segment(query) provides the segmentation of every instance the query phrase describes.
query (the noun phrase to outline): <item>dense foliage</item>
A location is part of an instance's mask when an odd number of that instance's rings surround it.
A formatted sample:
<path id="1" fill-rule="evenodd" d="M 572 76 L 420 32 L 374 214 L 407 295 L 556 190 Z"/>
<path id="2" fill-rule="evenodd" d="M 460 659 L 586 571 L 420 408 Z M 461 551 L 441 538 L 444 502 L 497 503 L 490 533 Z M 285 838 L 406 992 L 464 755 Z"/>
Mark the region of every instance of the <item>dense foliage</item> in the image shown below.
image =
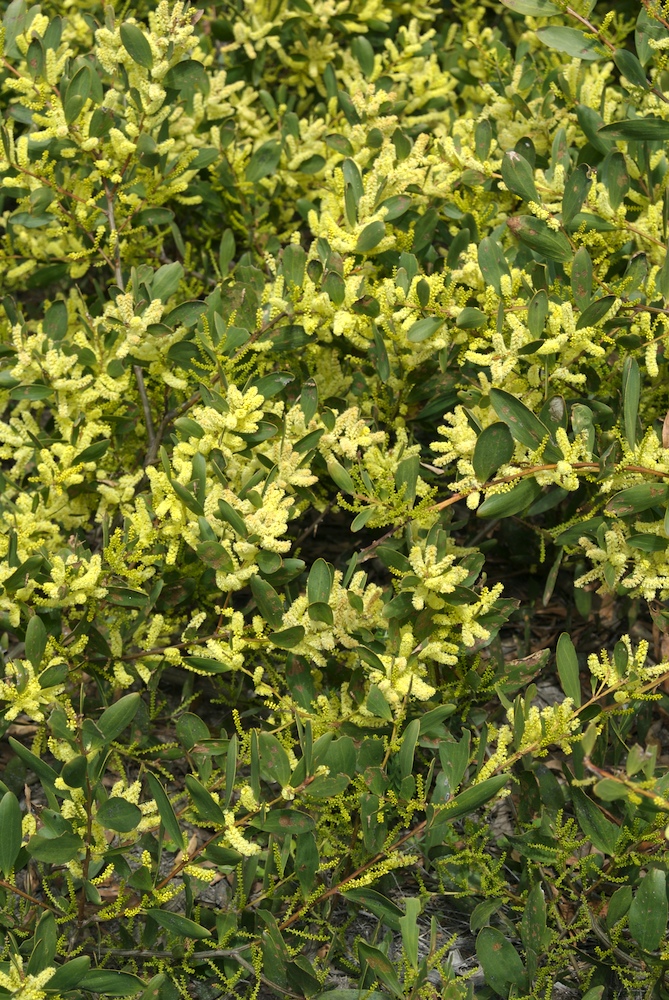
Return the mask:
<path id="1" fill-rule="evenodd" d="M 575 996 L 669 996 L 666 883 L 669 776 L 658 733 L 667 714 L 661 637 L 669 621 L 669 397 L 665 346 L 669 330 L 668 4 L 548 0 L 226 0 L 196 11 L 181 0 L 108 4 L 5 4 L 0 185 L 0 583 L 2 780 L 0 784 L 0 994 L 22 999 L 140 995 L 144 1000 L 226 996 L 548 998 L 560 983 Z M 545 649 L 534 639 L 530 611 L 569 584 L 566 621 L 601 629 L 601 609 L 615 607 L 622 623 L 608 649 L 596 654 L 557 628 Z M 455 964 L 456 934 L 472 933 L 472 961 Z"/>

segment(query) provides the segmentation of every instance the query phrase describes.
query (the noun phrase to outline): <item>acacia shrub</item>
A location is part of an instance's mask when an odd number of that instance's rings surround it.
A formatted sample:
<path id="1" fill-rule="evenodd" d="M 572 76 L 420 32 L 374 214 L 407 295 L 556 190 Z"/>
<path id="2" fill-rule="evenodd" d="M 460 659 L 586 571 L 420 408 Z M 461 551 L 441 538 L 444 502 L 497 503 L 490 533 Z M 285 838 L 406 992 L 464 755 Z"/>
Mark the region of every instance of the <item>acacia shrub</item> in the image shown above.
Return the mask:
<path id="1" fill-rule="evenodd" d="M 658 631 L 666 628 L 669 467 L 665 357 L 669 276 L 666 252 L 666 17 L 657 3 L 631 10 L 539 0 L 449 5 L 354 0 L 334 10 L 326 0 L 212 5 L 203 12 L 168 0 L 118 11 L 92 3 L 67 9 L 15 0 L 5 10 L 2 72 L 0 457 L 2 464 L 0 571 L 4 664 L 0 719 L 11 753 L 0 785 L 0 856 L 3 941 L 0 992 L 22 998 L 136 995 L 172 1000 L 201 978 L 219 995 L 357 996 L 466 997 L 543 997 L 560 982 L 592 1000 L 617 989 L 666 997 L 666 771 L 650 731 L 669 665 L 648 660 L 648 641 L 622 634 L 607 652 L 585 655 L 564 632 L 556 647 L 505 661 L 499 637 L 519 603 L 505 594 L 489 544 L 520 538 L 548 603 L 558 578 L 574 580 L 574 614 L 586 619 L 602 593 L 634 612 L 647 600 Z M 481 970 L 478 980 L 452 966 L 450 900 L 467 916 Z M 345 929 L 361 909 L 379 920 L 372 943 Z M 502 799 L 512 825 L 501 839 L 486 817 Z M 564 698 L 536 700 L 555 667 Z"/>

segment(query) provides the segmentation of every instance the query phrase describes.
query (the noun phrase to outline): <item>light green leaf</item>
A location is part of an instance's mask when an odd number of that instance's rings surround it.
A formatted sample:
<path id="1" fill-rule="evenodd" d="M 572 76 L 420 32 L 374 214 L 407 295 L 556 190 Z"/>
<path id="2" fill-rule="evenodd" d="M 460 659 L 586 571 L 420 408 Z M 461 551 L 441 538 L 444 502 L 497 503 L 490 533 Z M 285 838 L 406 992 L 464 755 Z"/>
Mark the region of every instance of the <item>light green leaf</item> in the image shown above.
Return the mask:
<path id="1" fill-rule="evenodd" d="M 581 706 L 581 690 L 578 661 L 574 645 L 569 634 L 563 631 L 558 641 L 556 656 L 558 673 L 562 689 L 567 697 L 571 698 L 577 708 Z"/>
<path id="2" fill-rule="evenodd" d="M 6 791 L 0 801 L 0 867 L 6 879 L 10 877 L 14 865 L 21 849 L 22 837 L 22 823 L 20 806 L 17 798 L 12 792 Z"/>

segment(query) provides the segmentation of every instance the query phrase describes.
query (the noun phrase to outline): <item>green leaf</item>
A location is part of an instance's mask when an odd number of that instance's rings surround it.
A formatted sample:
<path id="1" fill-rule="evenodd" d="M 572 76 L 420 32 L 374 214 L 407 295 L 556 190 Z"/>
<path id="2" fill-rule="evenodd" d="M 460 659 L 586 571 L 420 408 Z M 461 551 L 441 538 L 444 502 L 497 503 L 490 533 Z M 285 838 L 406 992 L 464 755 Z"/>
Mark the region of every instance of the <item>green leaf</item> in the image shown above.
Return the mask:
<path id="1" fill-rule="evenodd" d="M 12 388 L 9 394 L 10 399 L 19 401 L 23 400 L 38 401 L 47 398 L 53 394 L 53 388 L 42 384 L 34 384 L 30 385 L 23 385 Z"/>
<path id="2" fill-rule="evenodd" d="M 128 996 L 133 995 L 145 988 L 145 983 L 140 979 L 132 974 L 110 970 L 100 969 L 91 970 L 79 981 L 78 986 L 82 989 L 109 996 Z"/>
<path id="3" fill-rule="evenodd" d="M 542 203 L 535 186 L 533 170 L 527 160 L 514 150 L 506 152 L 502 158 L 501 171 L 503 180 L 509 190 L 527 202 Z"/>
<path id="4" fill-rule="evenodd" d="M 262 731 L 258 736 L 258 744 L 261 775 L 265 780 L 279 783 L 283 788 L 290 783 L 291 769 L 289 759 L 286 751 L 278 739 L 272 734 Z"/>
<path id="5" fill-rule="evenodd" d="M 185 778 L 186 787 L 198 813 L 208 822 L 225 827 L 225 817 L 221 808 L 207 789 L 191 774 L 187 774 Z"/>
<path id="6" fill-rule="evenodd" d="M 405 955 L 414 970 L 418 969 L 418 950 L 419 932 L 418 917 L 421 911 L 421 905 L 420 900 L 416 897 L 410 897 L 405 899 L 406 914 L 399 921 Z"/>
<path id="7" fill-rule="evenodd" d="M 501 278 L 505 275 L 510 276 L 509 267 L 501 247 L 498 242 L 491 237 L 484 237 L 480 242 L 478 248 L 478 263 L 485 282 L 493 287 L 497 295 L 501 295 Z"/>
<path id="8" fill-rule="evenodd" d="M 224 499 L 220 499 L 218 504 L 219 510 L 219 517 L 226 522 L 243 538 L 248 538 L 248 533 L 245 523 L 242 518 L 234 508 Z"/>
<path id="9" fill-rule="evenodd" d="M 639 365 L 633 357 L 629 356 L 625 359 L 623 366 L 622 379 L 623 421 L 626 438 L 631 448 L 635 447 L 637 435 L 637 422 L 640 400 L 640 391 L 641 385 Z"/>
<path id="10" fill-rule="evenodd" d="M 8 739 L 9 744 L 18 757 L 36 774 L 42 783 L 48 787 L 52 787 L 58 777 L 58 773 L 47 763 L 34 754 L 11 736 Z"/>
<path id="11" fill-rule="evenodd" d="M 133 720 L 139 708 L 141 697 L 139 693 L 132 693 L 122 697 L 113 705 L 104 711 L 97 722 L 97 727 L 104 737 L 107 744 L 116 739 Z"/>
<path id="12" fill-rule="evenodd" d="M 475 474 L 480 483 L 485 483 L 497 469 L 511 461 L 514 451 L 514 444 L 512 435 L 506 422 L 495 422 L 484 429 L 477 439 L 472 460 Z"/>
<path id="13" fill-rule="evenodd" d="M 615 295 L 608 295 L 592 302 L 581 314 L 576 325 L 577 330 L 597 325 L 608 313 L 616 301 Z"/>
<path id="14" fill-rule="evenodd" d="M 113 796 L 101 805 L 96 814 L 96 819 L 103 827 L 117 832 L 126 833 L 136 829 L 142 817 L 141 810 L 134 804 L 119 796 Z"/>
<path id="15" fill-rule="evenodd" d="M 508 782 L 509 774 L 500 774 L 491 777 L 478 784 L 474 785 L 462 792 L 450 801 L 445 808 L 435 812 L 431 825 L 432 828 L 469 814 L 483 805 L 495 796 Z"/>
<path id="16" fill-rule="evenodd" d="M 346 294 L 346 287 L 343 277 L 337 272 L 332 270 L 327 273 L 322 285 L 322 289 L 329 297 L 336 307 L 343 304 Z"/>
<path id="17" fill-rule="evenodd" d="M 324 559 L 318 558 L 313 564 L 309 572 L 307 583 L 307 595 L 309 603 L 321 602 L 326 603 L 329 601 L 333 579 L 333 575 L 330 567 Z"/>
<path id="18" fill-rule="evenodd" d="M 38 615 L 34 614 L 31 618 L 26 629 L 25 640 L 25 654 L 35 670 L 39 668 L 45 652 L 47 641 L 47 632 L 42 620 Z"/>
<path id="19" fill-rule="evenodd" d="M 637 56 L 628 50 L 619 48 L 615 52 L 613 57 L 615 64 L 621 73 L 629 82 L 635 86 L 645 90 L 649 89 L 649 84 L 642 66 Z"/>
<path id="20" fill-rule="evenodd" d="M 280 629 L 283 622 L 283 604 L 278 594 L 270 583 L 255 574 L 250 581 L 251 589 L 260 613 L 265 620 L 275 629 Z"/>
<path id="21" fill-rule="evenodd" d="M 588 166 L 580 163 L 572 172 L 566 182 L 562 202 L 562 216 L 563 224 L 568 225 L 581 209 L 586 197 L 590 183 Z"/>
<path id="22" fill-rule="evenodd" d="M 488 324 L 488 315 L 479 309 L 474 307 L 466 307 L 461 310 L 456 319 L 456 327 L 460 329 L 477 329 Z"/>
<path id="23" fill-rule="evenodd" d="M 577 28 L 552 26 L 538 29 L 536 35 L 547 47 L 585 61 L 595 61 L 604 58 L 605 50 L 603 45 L 592 39 L 586 37 L 585 33 Z"/>
<path id="24" fill-rule="evenodd" d="M 184 276 L 184 269 L 180 262 L 176 261 L 162 266 L 156 271 L 151 283 L 151 291 L 153 299 L 158 299 L 165 303 L 171 296 L 177 292 L 180 283 Z"/>
<path id="25" fill-rule="evenodd" d="M 358 940 L 358 957 L 362 967 L 368 966 L 377 980 L 381 982 L 395 997 L 402 998 L 405 994 L 393 965 L 386 955 L 379 949 Z"/>
<path id="26" fill-rule="evenodd" d="M 346 469 L 335 459 L 332 458 L 327 461 L 327 467 L 329 475 L 341 491 L 345 493 L 353 494 L 357 491 L 354 483 Z"/>
<path id="27" fill-rule="evenodd" d="M 305 251 L 301 246 L 294 244 L 289 244 L 283 251 L 281 259 L 283 274 L 288 287 L 293 286 L 297 288 L 301 288 L 304 280 L 307 256 Z"/>
<path id="28" fill-rule="evenodd" d="M 28 854 L 35 859 L 46 863 L 58 865 L 65 864 L 77 856 L 84 846 L 82 838 L 75 834 L 66 832 L 54 838 L 48 838 L 38 835 L 31 837 L 27 845 Z"/>
<path id="29" fill-rule="evenodd" d="M 464 730 L 462 738 L 457 742 L 441 741 L 439 747 L 439 758 L 449 793 L 453 795 L 463 781 L 469 763 L 471 752 L 471 734 L 469 730 Z"/>
<path id="30" fill-rule="evenodd" d="M 528 478 L 522 480 L 507 492 L 489 495 L 479 507 L 476 512 L 477 517 L 489 517 L 494 518 L 511 516 L 525 509 L 541 494 L 541 488 L 534 478 Z"/>
<path id="31" fill-rule="evenodd" d="M 300 644 L 304 638 L 305 634 L 305 630 L 303 626 L 295 626 L 276 632 L 270 633 L 267 638 L 271 643 L 279 648 L 287 649 L 291 649 Z"/>
<path id="32" fill-rule="evenodd" d="M 385 224 L 380 221 L 376 221 L 369 224 L 363 229 L 358 238 L 355 249 L 355 253 L 367 253 L 374 249 L 382 241 L 385 236 Z"/>
<path id="33" fill-rule="evenodd" d="M 259 147 L 253 154 L 246 169 L 245 175 L 247 180 L 252 183 L 256 183 L 260 180 L 275 173 L 278 167 L 281 157 L 282 146 L 277 140 L 269 140 Z"/>
<path id="34" fill-rule="evenodd" d="M 200 316 L 206 311 L 207 307 L 206 303 L 198 300 L 187 300 L 176 307 L 163 317 L 162 323 L 166 326 L 172 329 L 179 325 L 189 329 L 195 326 Z"/>
<path id="35" fill-rule="evenodd" d="M 61 341 L 67 333 L 68 321 L 68 316 L 66 304 L 60 300 L 52 304 L 46 312 L 43 321 L 43 331 L 50 340 L 57 342 Z"/>
<path id="36" fill-rule="evenodd" d="M 610 499 L 606 506 L 605 511 L 618 516 L 623 517 L 638 513 L 656 507 L 666 505 L 669 500 L 669 484 L 658 482 L 645 482 L 618 492 Z"/>
<path id="37" fill-rule="evenodd" d="M 183 841 L 181 830 L 173 808 L 165 791 L 159 779 L 152 772 L 147 772 L 146 776 L 151 794 L 156 803 L 162 824 L 166 832 L 175 845 L 180 846 Z"/>
<path id="38" fill-rule="evenodd" d="M 476 941 L 476 953 L 484 973 L 487 985 L 502 997 L 509 996 L 509 986 L 514 984 L 519 994 L 525 994 L 528 987 L 528 976 L 520 957 L 515 949 L 500 930 L 490 927 L 483 927 L 478 934 Z"/>
<path id="39" fill-rule="evenodd" d="M 64 96 L 61 95 L 65 120 L 69 126 L 76 120 L 84 106 L 90 94 L 92 83 L 92 69 L 87 65 L 83 65 L 76 73 L 68 85 Z"/>
<path id="40" fill-rule="evenodd" d="M 501 0 L 504 5 L 514 12 L 522 15 L 537 16 L 550 16 L 561 13 L 561 8 L 550 0 Z"/>
<path id="41" fill-rule="evenodd" d="M 41 555 L 30 556 L 8 577 L 4 580 L 2 585 L 7 593 L 12 593 L 26 585 L 28 581 L 32 578 L 35 572 L 41 568 L 44 560 Z"/>
<path id="42" fill-rule="evenodd" d="M 532 216 L 519 216 L 507 219 L 507 224 L 515 236 L 525 245 L 535 252 L 548 259 L 563 263 L 571 262 L 573 256 L 573 252 L 569 241 L 565 235 L 550 228 L 547 223 Z"/>
<path id="43" fill-rule="evenodd" d="M 507 424 L 515 440 L 534 451 L 541 445 L 542 441 L 550 438 L 549 430 L 535 414 L 518 398 L 504 390 L 492 388 L 489 395 L 492 405 L 500 420 Z M 543 453 L 545 461 L 554 462 L 562 460 L 562 452 L 548 440 Z"/>
<path id="44" fill-rule="evenodd" d="M 571 698 L 576 708 L 581 707 L 581 690 L 578 661 L 574 645 L 569 634 L 563 631 L 558 641 L 556 654 L 557 668 L 562 689 L 567 698 Z"/>
<path id="45" fill-rule="evenodd" d="M 541 884 L 537 882 L 529 891 L 521 923 L 521 935 L 524 947 L 533 951 L 538 955 L 544 953 L 550 944 L 552 936 L 547 927 L 547 911 L 545 899 Z"/>
<path id="46" fill-rule="evenodd" d="M 137 25 L 125 22 L 120 27 L 120 35 L 123 46 L 135 62 L 147 69 L 151 69 L 153 65 L 153 57 L 150 43 L 142 31 Z"/>
<path id="47" fill-rule="evenodd" d="M 6 791 L 0 801 L 0 869 L 7 880 L 10 876 L 17 858 L 21 849 L 22 839 L 22 822 L 20 806 L 17 798 L 11 791 Z"/>
<path id="48" fill-rule="evenodd" d="M 344 898 L 361 906 L 381 919 L 385 925 L 396 931 L 400 930 L 400 918 L 404 915 L 399 906 L 375 890 L 368 887 L 347 890 L 341 893 Z"/>
<path id="49" fill-rule="evenodd" d="M 392 722 L 393 717 L 390 707 L 385 697 L 377 685 L 373 684 L 370 687 L 367 699 L 366 706 L 371 713 L 379 718 L 385 719 Z"/>
<path id="50" fill-rule="evenodd" d="M 668 914 L 666 886 L 666 872 L 659 868 L 650 868 L 643 877 L 629 909 L 628 919 L 630 932 L 634 938 L 645 951 L 654 951 L 659 948 L 666 935 Z"/>
<path id="51" fill-rule="evenodd" d="M 574 257 L 571 272 L 571 288 L 577 307 L 582 311 L 586 310 L 592 298 L 593 276 L 593 266 L 588 250 L 584 247 L 580 247 Z"/>
<path id="52" fill-rule="evenodd" d="M 228 573 L 234 571 L 234 564 L 231 557 L 226 549 L 220 543 L 213 541 L 200 542 L 196 547 L 196 551 L 199 558 L 207 565 L 217 570 L 221 570 Z"/>
<path id="53" fill-rule="evenodd" d="M 184 91 L 199 90 L 206 94 L 209 90 L 209 79 L 204 65 L 199 60 L 187 59 L 176 64 L 170 68 L 161 81 L 164 87 Z"/>
<path id="54" fill-rule="evenodd" d="M 600 128 L 599 133 L 611 138 L 638 140 L 665 140 L 669 138 L 669 121 L 651 116 L 643 117 L 611 123 Z"/>
<path id="55" fill-rule="evenodd" d="M 181 938 L 187 938 L 201 940 L 211 937 L 211 931 L 197 923 L 175 912 L 153 908 L 148 908 L 145 913 L 156 921 L 160 926 Z"/>
<path id="56" fill-rule="evenodd" d="M 90 967 L 90 957 L 84 955 L 74 958 L 68 958 L 62 965 L 58 966 L 53 976 L 48 980 L 46 987 L 49 992 L 54 991 L 58 994 L 66 993 L 78 986 Z"/>
<path id="57" fill-rule="evenodd" d="M 544 289 L 540 289 L 533 297 L 528 307 L 527 318 L 528 328 L 533 337 L 539 338 L 543 336 L 545 325 L 549 310 L 548 296 Z"/>
<path id="58" fill-rule="evenodd" d="M 578 787 L 572 786 L 571 791 L 572 800 L 578 824 L 587 839 L 599 850 L 606 854 L 614 855 L 620 832 L 619 827 L 607 819 L 593 801 Z"/>
<path id="59" fill-rule="evenodd" d="M 407 339 L 412 343 L 418 343 L 425 340 L 434 334 L 440 329 L 444 322 L 443 318 L 435 317 L 429 317 L 414 322 L 407 332 Z"/>
<path id="60" fill-rule="evenodd" d="M 658 18 L 652 16 L 642 5 L 637 19 L 635 33 L 635 46 L 638 57 L 642 65 L 646 66 L 652 59 L 656 51 L 651 45 L 651 41 L 660 41 L 666 39 L 669 35 L 666 28 Z"/>
<path id="61" fill-rule="evenodd" d="M 310 832 L 315 828 L 315 821 L 307 814 L 294 809 L 272 809 L 262 818 L 258 818 L 251 824 L 269 833 L 284 835 L 288 833 L 298 835 Z"/>

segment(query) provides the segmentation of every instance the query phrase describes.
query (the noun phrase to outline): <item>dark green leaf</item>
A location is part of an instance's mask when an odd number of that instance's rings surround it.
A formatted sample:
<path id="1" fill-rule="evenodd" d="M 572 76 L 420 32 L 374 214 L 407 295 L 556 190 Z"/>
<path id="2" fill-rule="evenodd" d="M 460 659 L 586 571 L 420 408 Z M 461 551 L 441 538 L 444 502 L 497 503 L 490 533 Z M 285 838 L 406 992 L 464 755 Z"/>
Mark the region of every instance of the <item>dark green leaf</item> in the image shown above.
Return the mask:
<path id="1" fill-rule="evenodd" d="M 502 159 L 501 170 L 503 180 L 509 190 L 527 202 L 541 203 L 541 200 L 536 189 L 533 171 L 527 160 L 518 153 L 512 150 L 505 153 Z"/>
<path id="2" fill-rule="evenodd" d="M 151 69 L 153 65 L 153 57 L 150 44 L 143 32 L 137 25 L 126 22 L 120 26 L 120 35 L 123 46 L 134 61 L 144 68 Z"/>
<path id="3" fill-rule="evenodd" d="M 54 991 L 58 994 L 66 993 L 78 986 L 82 979 L 86 974 L 90 967 L 90 957 L 84 955 L 73 958 L 68 958 L 61 965 L 57 967 L 55 974 L 48 980 L 46 986 L 49 991 Z"/>
<path id="4" fill-rule="evenodd" d="M 385 235 L 385 224 L 379 220 L 368 224 L 362 231 L 358 238 L 355 249 L 356 253 L 367 253 L 374 249 L 383 239 Z"/>
<path id="5" fill-rule="evenodd" d="M 631 448 L 635 447 L 637 432 L 637 422 L 640 400 L 641 383 L 639 365 L 633 357 L 629 356 L 625 360 L 623 365 L 622 380 L 623 420 L 625 435 Z"/>
<path id="6" fill-rule="evenodd" d="M 644 950 L 653 951 L 659 948 L 666 935 L 668 914 L 666 886 L 666 872 L 659 868 L 650 868 L 643 877 L 629 909 L 629 931 Z"/>
<path id="7" fill-rule="evenodd" d="M 572 700 L 577 708 L 581 706 L 581 690 L 578 661 L 574 645 L 569 634 L 564 631 L 558 640 L 556 656 L 558 674 L 562 688 L 566 696 Z"/>
<path id="8" fill-rule="evenodd" d="M 541 488 L 534 478 L 525 478 L 515 485 L 511 490 L 501 493 L 488 495 L 484 501 L 478 508 L 476 513 L 478 517 L 489 518 L 507 517 L 520 512 L 530 505 L 541 494 Z"/>
<path id="9" fill-rule="evenodd" d="M 605 125 L 599 129 L 599 133 L 611 138 L 618 138 L 636 140 L 665 140 L 669 138 L 669 121 L 651 116 L 646 117 L 624 120 Z"/>
<path id="10" fill-rule="evenodd" d="M 465 307 L 460 312 L 456 320 L 456 326 L 460 329 L 477 329 L 487 324 L 488 320 L 488 315 L 476 307 Z"/>
<path id="11" fill-rule="evenodd" d="M 209 86 L 209 81 L 207 73 L 203 64 L 197 60 L 187 59 L 176 64 L 170 68 L 161 81 L 163 87 L 174 89 L 181 91 L 186 90 L 198 90 L 208 94 Z"/>
<path id="12" fill-rule="evenodd" d="M 47 632 L 42 620 L 38 615 L 34 614 L 31 618 L 26 629 L 25 640 L 25 655 L 36 671 L 38 669 L 45 652 L 47 641 Z"/>
<path id="13" fill-rule="evenodd" d="M 282 835 L 289 834 L 301 835 L 315 829 L 314 820 L 305 813 L 292 809 L 273 809 L 267 813 L 264 819 L 259 818 L 251 824 L 257 826 L 265 832 Z"/>
<path id="14" fill-rule="evenodd" d="M 544 457 L 548 462 L 559 461 L 562 457 L 562 452 L 549 441 L 550 436 L 548 428 L 542 422 L 521 400 L 504 390 L 493 388 L 490 392 L 490 399 L 493 407 L 500 419 L 507 424 L 514 438 L 522 444 L 532 450 L 538 449 L 542 442 L 549 439 L 544 449 Z"/>
<path id="15" fill-rule="evenodd" d="M 585 311 L 589 304 L 592 297 L 593 273 L 592 261 L 586 247 L 580 247 L 574 256 L 571 273 L 571 287 L 575 302 L 579 309 Z"/>
<path id="16" fill-rule="evenodd" d="M 501 247 L 498 242 L 491 237 L 484 237 L 481 241 L 478 248 L 478 261 L 481 272 L 486 283 L 491 285 L 497 294 L 501 296 L 501 278 L 505 275 L 510 276 L 509 267 Z"/>
<path id="17" fill-rule="evenodd" d="M 225 818 L 222 809 L 214 799 L 210 793 L 192 774 L 187 774 L 185 780 L 186 787 L 197 811 L 205 821 L 218 825 L 225 826 Z"/>
<path id="18" fill-rule="evenodd" d="M 358 957 L 363 969 L 366 964 L 371 970 L 375 977 L 379 981 L 395 996 L 400 998 L 406 996 L 400 983 L 393 965 L 386 955 L 379 949 L 367 944 L 362 941 L 358 941 Z"/>
<path id="19" fill-rule="evenodd" d="M 162 824 L 166 832 L 175 845 L 181 847 L 183 840 L 180 827 L 173 808 L 165 791 L 161 783 L 155 775 L 147 771 L 146 776 L 151 794 L 156 803 Z"/>
<path id="20" fill-rule="evenodd" d="M 21 848 L 22 838 L 22 823 L 20 806 L 17 798 L 11 791 L 6 791 L 0 801 L 0 869 L 7 880 L 10 876 Z"/>
<path id="21" fill-rule="evenodd" d="M 580 164 L 572 172 L 566 182 L 562 202 L 562 218 L 565 225 L 569 224 L 581 209 L 586 197 L 590 183 L 588 165 Z"/>
<path id="22" fill-rule="evenodd" d="M 283 605 L 279 596 L 270 583 L 255 574 L 250 581 L 251 589 L 260 613 L 265 620 L 275 629 L 280 629 L 283 621 Z"/>
<path id="23" fill-rule="evenodd" d="M 527 972 L 516 950 L 499 929 L 490 927 L 483 927 L 476 938 L 476 953 L 484 973 L 487 984 L 499 995 L 505 997 L 509 995 L 509 986 L 514 985 L 517 989 L 517 994 L 526 994 L 528 983 Z"/>
<path id="24" fill-rule="evenodd" d="M 212 937 L 211 933 L 208 929 L 193 921 L 177 913 L 161 909 L 148 908 L 145 913 L 158 923 L 162 927 L 181 938 L 188 938 L 200 940 Z"/>
<path id="25" fill-rule="evenodd" d="M 477 439 L 472 460 L 475 473 L 479 482 L 485 483 L 499 467 L 508 463 L 512 458 L 514 451 L 514 444 L 511 432 L 505 422 L 495 422 L 484 429 Z"/>
<path id="26" fill-rule="evenodd" d="M 112 996 L 129 996 L 135 994 L 144 988 L 145 984 L 142 980 L 132 974 L 104 969 L 97 969 L 88 971 L 78 984 L 80 988 L 92 992 Z"/>
<path id="27" fill-rule="evenodd" d="M 97 727 L 104 737 L 106 742 L 109 743 L 116 739 L 133 720 L 140 706 L 141 698 L 140 693 L 132 693 L 122 697 L 113 705 L 104 711 L 97 722 Z"/>
<path id="28" fill-rule="evenodd" d="M 63 833 L 55 838 L 48 838 L 38 835 L 31 837 L 28 843 L 27 848 L 29 855 L 39 861 L 57 865 L 65 864 L 75 858 L 84 847 L 82 837 L 72 833 Z"/>
<path id="29" fill-rule="evenodd" d="M 69 125 L 73 123 L 79 115 L 85 104 L 90 94 L 92 83 L 92 69 L 87 65 L 83 65 L 76 73 L 68 85 L 65 94 L 62 98 L 65 121 Z"/>
<path id="30" fill-rule="evenodd" d="M 622 517 L 641 512 L 657 506 L 664 506 L 669 500 L 669 485 L 661 482 L 645 482 L 618 492 L 610 499 L 605 509 L 609 513 Z"/>
<path id="31" fill-rule="evenodd" d="M 443 318 L 435 317 L 433 318 L 425 318 L 414 322 L 407 332 L 407 339 L 413 343 L 419 343 L 433 335 L 440 329 L 444 322 Z"/>
<path id="32" fill-rule="evenodd" d="M 298 645 L 304 639 L 305 631 L 302 626 L 293 626 L 293 627 L 269 634 L 268 639 L 272 644 L 280 648 L 287 649 L 291 649 Z"/>
<path id="33" fill-rule="evenodd" d="M 578 787 L 572 786 L 571 790 L 572 800 L 578 824 L 587 839 L 599 850 L 606 854 L 614 855 L 620 832 L 619 828 L 605 817 L 593 801 Z"/>
<path id="34" fill-rule="evenodd" d="M 509 782 L 509 774 L 499 774 L 486 779 L 478 784 L 472 786 L 450 800 L 446 807 L 436 812 L 431 823 L 432 827 L 438 826 L 471 813 L 493 798 Z"/>
<path id="35" fill-rule="evenodd" d="M 281 155 L 281 144 L 275 140 L 269 140 L 259 147 L 253 154 L 246 169 L 246 179 L 251 182 L 255 183 L 264 178 L 275 173 L 280 161 Z"/>
<path id="36" fill-rule="evenodd" d="M 126 833 L 136 829 L 142 817 L 140 809 L 134 804 L 119 796 L 114 796 L 101 805 L 96 814 L 96 820 L 105 828 L 119 832 Z"/>
<path id="37" fill-rule="evenodd" d="M 533 251 L 548 259 L 563 263 L 571 262 L 573 256 L 573 252 L 568 239 L 563 233 L 555 231 L 545 222 L 532 216 L 520 216 L 507 219 L 507 225 L 518 239 Z"/>
<path id="38" fill-rule="evenodd" d="M 553 26 L 538 29 L 536 35 L 541 41 L 550 48 L 576 58 L 586 61 L 595 61 L 603 58 L 606 50 L 602 44 L 586 36 L 584 32 L 576 28 Z"/>

